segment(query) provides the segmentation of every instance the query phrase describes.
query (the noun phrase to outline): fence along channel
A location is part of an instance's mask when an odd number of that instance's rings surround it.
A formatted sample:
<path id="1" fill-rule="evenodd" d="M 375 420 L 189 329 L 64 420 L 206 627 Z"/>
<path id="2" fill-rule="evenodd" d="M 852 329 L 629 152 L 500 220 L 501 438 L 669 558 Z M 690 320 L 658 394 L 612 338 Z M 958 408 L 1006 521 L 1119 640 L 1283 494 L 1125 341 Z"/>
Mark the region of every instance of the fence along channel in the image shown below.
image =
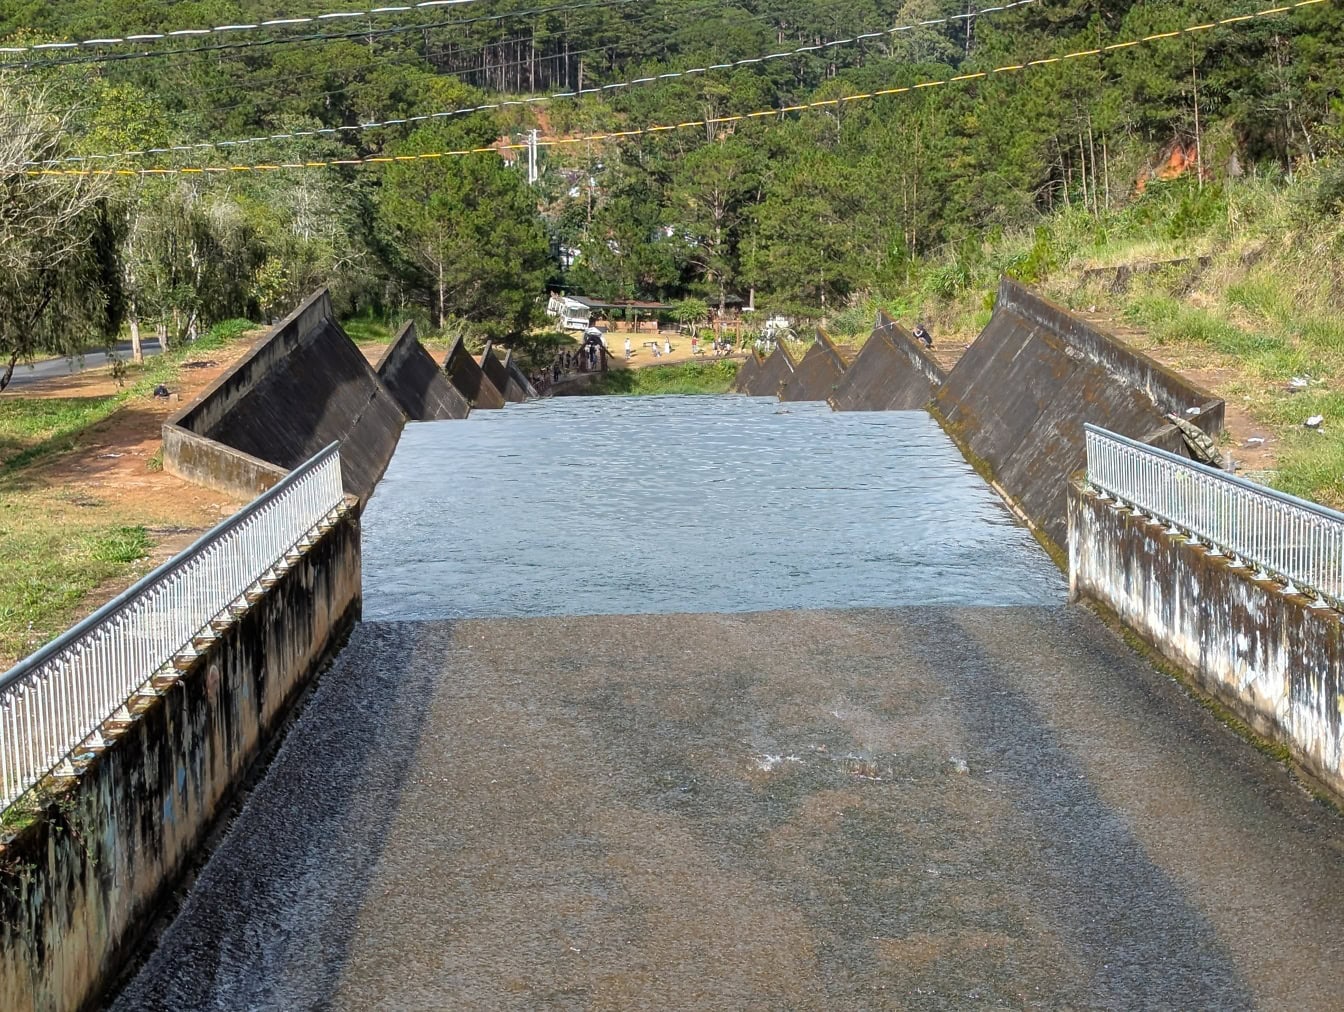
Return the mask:
<path id="1" fill-rule="evenodd" d="M 343 492 L 338 444 L 331 445 L 137 584 L 0 677 L 0 810 L 6 809 L 44 777 L 62 767 L 83 748 L 102 744 L 98 729 L 121 710 L 158 673 L 173 664 L 174 659 L 343 504 Z"/>
<path id="2" fill-rule="evenodd" d="M 1214 553 L 1229 556 L 1233 565 L 1254 567 L 1260 577 L 1272 577 L 1285 583 L 1289 591 L 1315 596 L 1317 605 L 1344 610 L 1344 514 L 1088 424 L 1086 428 L 1087 483 L 1101 493 L 1167 524 L 1172 530 L 1205 544 Z"/>

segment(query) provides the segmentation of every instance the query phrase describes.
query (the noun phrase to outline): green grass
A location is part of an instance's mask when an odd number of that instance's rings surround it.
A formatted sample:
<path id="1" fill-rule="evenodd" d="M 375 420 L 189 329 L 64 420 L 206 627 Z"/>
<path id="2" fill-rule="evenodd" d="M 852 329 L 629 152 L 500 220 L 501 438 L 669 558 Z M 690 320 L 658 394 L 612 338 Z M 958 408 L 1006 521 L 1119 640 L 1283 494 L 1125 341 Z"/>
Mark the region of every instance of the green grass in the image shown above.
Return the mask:
<path id="1" fill-rule="evenodd" d="M 5 558 L 5 579 L 0 581 L 0 669 L 17 660 L 68 627 L 81 610 L 87 595 L 108 580 L 137 576 L 136 564 L 148 555 L 152 544 L 144 527 L 109 524 L 85 506 L 45 489 L 42 493 L 20 493 L 0 497 L 0 557 Z"/>
<path id="2" fill-rule="evenodd" d="M 368 314 L 362 314 L 343 321 L 341 325 L 348 336 L 357 344 L 370 343 L 390 343 L 395 336 L 396 328 L 387 320 Z"/>
<path id="3" fill-rule="evenodd" d="M 1301 437 L 1292 438 L 1290 447 L 1280 458 L 1278 471 L 1273 480 L 1275 487 L 1294 495 L 1344 510 L 1344 438 L 1331 434 L 1304 433 Z"/>
<path id="4" fill-rule="evenodd" d="M 79 433 L 109 416 L 124 400 L 119 395 L 87 398 L 30 398 L 8 397 L 0 401 L 0 472 L 16 469 L 42 456 L 71 448 L 75 445 Z"/>
<path id="5" fill-rule="evenodd" d="M 730 359 L 706 362 L 690 362 L 667 366 L 614 370 L 605 374 L 590 387 L 588 392 L 595 394 L 623 395 L 702 394 L 722 394 L 728 391 L 737 374 L 739 363 Z"/>

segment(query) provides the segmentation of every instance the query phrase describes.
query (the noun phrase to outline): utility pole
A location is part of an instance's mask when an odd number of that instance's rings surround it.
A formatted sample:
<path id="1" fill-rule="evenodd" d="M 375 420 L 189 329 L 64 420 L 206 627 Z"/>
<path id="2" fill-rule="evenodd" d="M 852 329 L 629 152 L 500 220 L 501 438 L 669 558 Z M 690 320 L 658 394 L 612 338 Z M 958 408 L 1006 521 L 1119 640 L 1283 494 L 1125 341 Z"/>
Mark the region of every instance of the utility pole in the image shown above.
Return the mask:
<path id="1" fill-rule="evenodd" d="M 538 180 L 537 154 L 538 148 L 538 130 L 532 129 L 528 137 L 528 184 L 534 186 Z"/>

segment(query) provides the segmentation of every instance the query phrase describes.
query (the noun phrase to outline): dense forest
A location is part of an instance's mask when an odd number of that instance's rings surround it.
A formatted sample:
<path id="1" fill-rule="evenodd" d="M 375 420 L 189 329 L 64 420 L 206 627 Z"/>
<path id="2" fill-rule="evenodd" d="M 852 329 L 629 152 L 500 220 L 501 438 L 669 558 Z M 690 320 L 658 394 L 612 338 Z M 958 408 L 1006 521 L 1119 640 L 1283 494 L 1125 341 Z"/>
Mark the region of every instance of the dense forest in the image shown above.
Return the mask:
<path id="1" fill-rule="evenodd" d="M 1093 50 L 1262 10 L 1259 0 L 1112 2 L 1037 0 L 990 11 L 952 0 L 486 0 L 271 26 L 59 48 L 50 45 L 354 11 L 351 0 L 241 0 L 0 0 L 0 388 L 12 363 L 49 351 L 69 352 L 130 328 L 186 340 L 219 318 L 277 318 L 317 285 L 329 284 L 343 312 L 416 312 L 430 321 L 508 338 L 538 325 L 548 284 L 604 297 L 728 299 L 819 316 L 928 283 L 950 291 L 967 284 L 996 235 L 1031 235 L 1062 213 L 1097 230 L 1151 228 L 1156 206 L 1166 230 L 1228 212 L 1220 193 L 1242 181 L 1301 189 L 1313 215 L 1337 217 L 1344 199 L 1344 173 L 1334 159 L 1344 137 L 1342 10 L 1330 1 L 1102 52 Z M 1055 253 L 1031 241 L 1003 267 L 1031 280 Z M 912 90 L 785 113 L 770 110 L 917 85 Z M 585 93 L 465 113 L 477 105 L 578 90 Z M 528 185 L 529 131 L 538 131 L 538 181 Z M 679 123 L 680 128 L 619 138 L 592 135 Z M 323 165 L 232 172 L 229 166 Z M 1005 71 L 1079 51 L 1089 55 Z"/>

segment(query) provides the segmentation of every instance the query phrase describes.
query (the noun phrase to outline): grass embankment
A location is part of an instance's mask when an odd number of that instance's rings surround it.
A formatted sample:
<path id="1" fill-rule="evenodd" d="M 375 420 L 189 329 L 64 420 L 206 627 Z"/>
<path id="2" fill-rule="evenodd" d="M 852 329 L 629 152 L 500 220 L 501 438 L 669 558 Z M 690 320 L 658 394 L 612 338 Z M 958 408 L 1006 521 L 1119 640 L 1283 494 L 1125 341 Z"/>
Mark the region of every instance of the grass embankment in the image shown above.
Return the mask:
<path id="1" fill-rule="evenodd" d="M 0 669 L 66 629 L 87 596 L 105 582 L 135 574 L 133 565 L 148 556 L 153 544 L 144 526 L 110 525 L 91 517 L 80 496 L 47 491 L 42 494 L 0 494 L 0 554 L 6 561 L 6 577 L 0 584 Z"/>
<path id="2" fill-rule="evenodd" d="M 1074 309 L 1115 321 L 1136 344 L 1196 379 L 1249 414 L 1257 430 L 1236 432 L 1235 437 L 1267 436 L 1277 457 L 1277 470 L 1261 477 L 1286 491 L 1344 509 L 1344 205 L 1339 196 L 1344 175 L 1302 173 L 1292 184 L 1250 179 L 1198 187 L 1193 180 L 1154 185 L 1122 209 L 1092 215 L 1077 209 L 1047 218 L 1033 233 L 993 233 L 913 269 L 909 287 L 898 299 L 866 299 L 831 322 L 834 334 L 861 333 L 878 305 L 904 320 L 930 319 L 936 338 L 951 343 L 972 341 L 988 321 L 1000 274 L 1010 273 Z M 1177 259 L 1188 263 L 1134 274 L 1117 287 L 1114 272 L 1103 271 L 1084 281 L 1088 269 L 1145 266 Z M 1306 430 L 1302 422 L 1317 413 L 1326 419 L 1321 432 Z M 1310 380 L 1306 391 L 1290 392 L 1294 376 Z"/>
<path id="3" fill-rule="evenodd" d="M 720 394 L 728 392 L 741 364 L 736 361 L 723 359 L 706 362 L 688 362 L 675 365 L 646 367 L 637 369 L 616 369 L 606 373 L 593 383 L 587 392 L 596 395 L 678 395 Z"/>
<path id="4" fill-rule="evenodd" d="M 0 558 L 4 559 L 5 575 L 0 581 L 0 670 L 68 627 L 90 593 L 107 583 L 128 584 L 141 573 L 154 542 L 145 527 L 135 523 L 148 517 L 112 517 L 102 503 L 82 489 L 31 480 L 33 465 L 79 447 L 82 435 L 123 407 L 151 397 L 156 385 L 175 385 L 182 365 L 224 347 L 255 327 L 247 321 L 230 321 L 214 328 L 197 341 L 137 366 L 128 366 L 125 388 L 115 395 L 84 398 L 47 398 L 6 395 L 0 399 Z M 172 523 L 171 506 L 166 504 L 157 520 Z"/>

